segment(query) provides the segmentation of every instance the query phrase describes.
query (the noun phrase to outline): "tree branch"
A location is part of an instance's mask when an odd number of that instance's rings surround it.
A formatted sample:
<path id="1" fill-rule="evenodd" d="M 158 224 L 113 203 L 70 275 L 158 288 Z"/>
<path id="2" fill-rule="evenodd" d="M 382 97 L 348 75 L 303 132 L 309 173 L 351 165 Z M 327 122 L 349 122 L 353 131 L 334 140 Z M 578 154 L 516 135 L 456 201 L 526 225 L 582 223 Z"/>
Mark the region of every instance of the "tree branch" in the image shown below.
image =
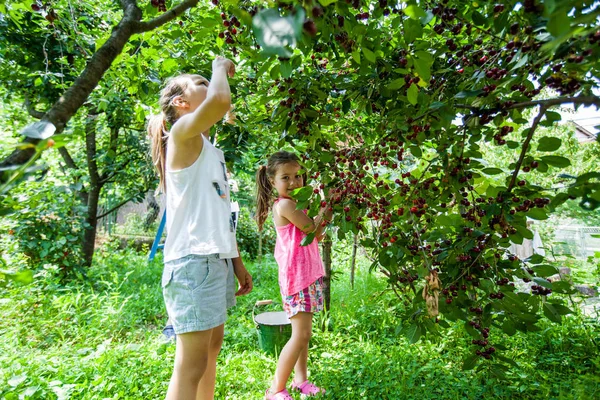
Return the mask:
<path id="1" fill-rule="evenodd" d="M 140 33 L 150 31 L 174 19 L 180 15 L 188 9 L 197 5 L 198 0 L 186 0 L 159 16 L 151 20 L 144 22 L 137 23 L 135 29 L 136 33 Z"/>
<path id="2" fill-rule="evenodd" d="M 111 181 L 111 179 L 115 177 L 117 173 L 121 171 L 123 169 L 130 163 L 131 159 L 129 159 L 122 164 L 118 167 L 114 169 L 111 173 L 103 173 L 99 178 L 99 183 L 103 185 Z"/>
<path id="3" fill-rule="evenodd" d="M 523 143 L 522 149 L 510 182 L 507 189 L 507 191 L 509 194 L 515 184 L 517 177 L 524 159 L 526 155 L 528 150 L 529 144 L 538 125 L 545 113 L 549 105 L 545 104 L 541 104 L 540 110 L 538 114 L 534 120 L 525 140 Z"/>
<path id="4" fill-rule="evenodd" d="M 98 84 L 107 70 L 122 51 L 132 35 L 153 29 L 173 19 L 198 3 L 198 0 L 186 0 L 162 15 L 146 23 L 141 23 L 142 13 L 135 0 L 121 0 L 121 5 L 124 11 L 121 21 L 114 27 L 109 38 L 92 56 L 84 69 L 75 81 L 42 117 L 42 121 L 51 122 L 56 128 L 55 134 L 59 134 L 64 130 L 66 125 L 71 118 L 85 102 L 90 94 Z M 21 165 L 27 163 L 35 153 L 34 149 L 17 149 L 0 162 L 0 167 L 15 165 Z M 23 142 L 35 144 L 39 143 L 40 139 L 25 138 Z"/>
<path id="5" fill-rule="evenodd" d="M 600 97 L 596 96 L 575 96 L 577 97 L 556 98 L 552 99 L 529 101 L 528 102 L 516 103 L 507 108 L 509 109 L 524 108 L 540 105 L 546 109 L 553 106 L 558 105 L 571 103 L 575 104 L 594 105 L 597 107 L 600 107 Z"/>
<path id="6" fill-rule="evenodd" d="M 71 169 L 78 169 L 78 168 L 73 159 L 70 155 L 65 146 L 58 148 L 59 153 L 62 157 L 65 162 L 66 165 Z"/>
<path id="7" fill-rule="evenodd" d="M 553 98 L 555 99 L 538 100 L 516 103 L 506 107 L 498 107 L 491 109 L 484 109 L 466 104 L 455 104 L 454 107 L 468 109 L 474 111 L 483 111 L 492 112 L 513 109 L 519 109 L 537 106 L 544 106 L 546 109 L 553 106 L 572 103 L 574 104 L 595 105 L 596 107 L 600 107 L 600 97 L 596 96 L 575 96 L 577 97 Z"/>
<path id="8" fill-rule="evenodd" d="M 38 119 L 42 119 L 45 114 L 44 112 L 38 111 L 35 109 L 27 95 L 25 95 L 25 100 L 24 104 L 28 113 L 34 118 Z"/>
<path id="9" fill-rule="evenodd" d="M 135 198 L 135 196 L 133 196 L 123 201 L 114 207 L 110 209 L 102 214 L 97 216 L 97 218 L 98 220 L 107 216 L 108 215 L 121 207 Z"/>

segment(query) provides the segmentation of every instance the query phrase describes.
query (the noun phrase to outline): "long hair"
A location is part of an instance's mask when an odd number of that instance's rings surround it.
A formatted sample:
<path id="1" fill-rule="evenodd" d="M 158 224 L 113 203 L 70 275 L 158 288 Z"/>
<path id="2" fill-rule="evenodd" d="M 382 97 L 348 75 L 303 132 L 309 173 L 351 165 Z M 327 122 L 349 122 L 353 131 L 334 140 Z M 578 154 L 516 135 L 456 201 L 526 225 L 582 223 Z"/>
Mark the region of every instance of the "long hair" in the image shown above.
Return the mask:
<path id="1" fill-rule="evenodd" d="M 264 165 L 260 166 L 256 174 L 257 193 L 256 196 L 257 210 L 255 218 L 258 225 L 259 231 L 261 231 L 266 220 L 271 206 L 273 195 L 273 186 L 271 182 L 274 178 L 280 165 L 286 164 L 292 162 L 300 163 L 298 157 L 292 153 L 284 151 L 280 151 L 275 153 L 269 158 L 266 166 Z"/>
<path id="2" fill-rule="evenodd" d="M 169 78 L 160 93 L 159 102 L 161 113 L 150 117 L 147 127 L 147 131 L 150 142 L 152 159 L 160 180 L 159 188 L 163 193 L 166 192 L 165 172 L 166 164 L 166 147 L 169 132 L 167 128 L 168 123 L 171 127 L 179 118 L 177 110 L 172 103 L 173 99 L 177 96 L 183 96 L 188 88 L 189 78 L 194 75 L 188 74 L 184 74 L 176 77 Z"/>

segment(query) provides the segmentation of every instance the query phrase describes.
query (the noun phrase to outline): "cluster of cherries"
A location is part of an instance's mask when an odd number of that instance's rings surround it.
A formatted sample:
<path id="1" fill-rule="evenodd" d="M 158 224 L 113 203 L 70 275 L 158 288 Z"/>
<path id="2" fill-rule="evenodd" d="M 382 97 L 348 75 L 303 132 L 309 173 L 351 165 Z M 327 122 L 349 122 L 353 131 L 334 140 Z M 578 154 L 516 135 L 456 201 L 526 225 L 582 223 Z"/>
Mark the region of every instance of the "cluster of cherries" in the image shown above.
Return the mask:
<path id="1" fill-rule="evenodd" d="M 167 11 L 166 4 L 165 0 L 151 0 L 151 3 L 152 7 L 158 8 L 158 11 L 161 12 L 165 12 Z"/>
<path id="2" fill-rule="evenodd" d="M 40 5 L 40 4 L 39 0 L 31 4 L 31 9 L 35 12 L 42 13 L 40 12 L 46 11 L 45 19 L 51 24 L 52 24 L 54 20 L 58 19 L 58 16 L 54 10 L 51 6 L 50 2 L 46 2 Z"/>
<path id="3" fill-rule="evenodd" d="M 219 38 L 224 39 L 227 44 L 233 44 L 234 42 L 233 35 L 239 34 L 237 29 L 242 25 L 235 15 L 230 17 L 229 19 L 226 13 L 222 12 L 221 17 L 223 21 L 223 26 L 227 28 L 225 31 L 219 33 Z"/>
<path id="4" fill-rule="evenodd" d="M 548 288 L 544 287 L 540 285 L 533 285 L 531 288 L 531 293 L 535 295 L 547 296 L 552 293 L 552 290 Z"/>

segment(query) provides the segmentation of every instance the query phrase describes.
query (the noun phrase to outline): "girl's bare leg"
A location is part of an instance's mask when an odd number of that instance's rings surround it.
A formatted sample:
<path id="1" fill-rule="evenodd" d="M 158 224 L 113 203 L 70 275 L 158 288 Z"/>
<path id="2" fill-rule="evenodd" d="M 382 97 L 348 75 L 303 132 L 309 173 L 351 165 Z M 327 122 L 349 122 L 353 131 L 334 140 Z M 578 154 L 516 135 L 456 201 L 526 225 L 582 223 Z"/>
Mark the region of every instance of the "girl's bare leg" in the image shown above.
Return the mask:
<path id="1" fill-rule="evenodd" d="M 224 332 L 224 325 L 221 325 L 212 329 L 212 333 L 208 350 L 208 361 L 206 370 L 198 386 L 196 400 L 214 400 L 214 395 L 216 379 L 216 369 L 217 359 L 223 342 Z"/>
<path id="2" fill-rule="evenodd" d="M 294 382 L 299 385 L 308 379 L 307 373 L 308 375 L 307 369 L 308 351 L 309 345 L 307 344 L 301 351 L 299 355 L 298 359 L 294 367 Z"/>
<path id="3" fill-rule="evenodd" d="M 292 333 L 291 337 L 282 350 L 280 354 L 274 379 L 271 388 L 271 392 L 275 393 L 285 389 L 287 382 L 293 369 L 298 362 L 300 357 L 303 352 L 307 355 L 308 347 L 312 332 L 312 321 L 313 313 L 301 312 L 290 319 L 292 326 Z M 303 361 L 304 365 L 307 362 Z"/>
<path id="4" fill-rule="evenodd" d="M 193 332 L 177 335 L 175 362 L 174 368 L 165 400 L 195 400 L 199 383 L 206 371 L 209 357 L 209 344 L 212 330 Z"/>

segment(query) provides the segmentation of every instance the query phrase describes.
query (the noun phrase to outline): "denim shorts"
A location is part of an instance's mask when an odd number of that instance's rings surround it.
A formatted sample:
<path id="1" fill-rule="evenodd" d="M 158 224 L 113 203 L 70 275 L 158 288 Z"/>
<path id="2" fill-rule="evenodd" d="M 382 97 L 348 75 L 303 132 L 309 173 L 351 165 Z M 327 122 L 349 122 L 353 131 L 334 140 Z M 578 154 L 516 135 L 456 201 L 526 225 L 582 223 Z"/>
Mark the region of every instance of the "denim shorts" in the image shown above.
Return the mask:
<path id="1" fill-rule="evenodd" d="M 171 320 L 175 333 L 180 334 L 211 329 L 224 324 L 227 318 L 227 309 L 235 305 L 235 278 L 231 259 L 220 259 L 218 255 L 189 255 L 184 257 L 165 263 L 162 278 L 163 295 L 168 315 Z"/>

